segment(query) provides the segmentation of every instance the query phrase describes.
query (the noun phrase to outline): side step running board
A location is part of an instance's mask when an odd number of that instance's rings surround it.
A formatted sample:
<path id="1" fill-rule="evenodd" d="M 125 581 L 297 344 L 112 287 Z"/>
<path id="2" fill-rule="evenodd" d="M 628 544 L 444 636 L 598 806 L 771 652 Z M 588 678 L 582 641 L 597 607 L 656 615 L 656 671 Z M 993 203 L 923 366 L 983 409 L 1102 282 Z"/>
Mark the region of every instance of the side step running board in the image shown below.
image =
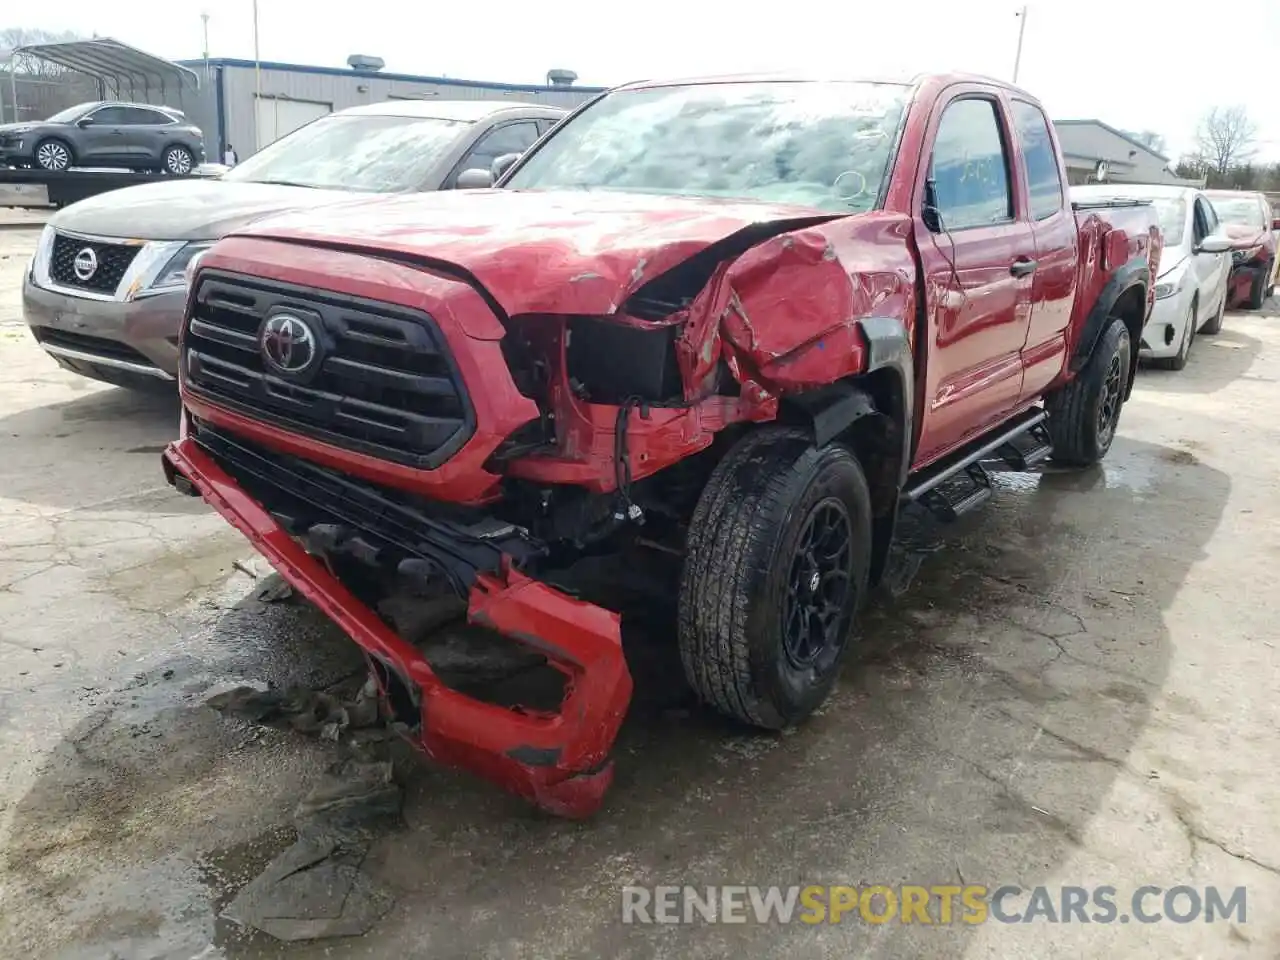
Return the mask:
<path id="1" fill-rule="evenodd" d="M 903 495 L 905 500 L 922 502 L 943 519 L 951 520 L 977 507 L 991 496 L 991 478 L 982 465 L 983 460 L 1002 459 L 1017 471 L 1030 469 L 1047 459 L 1052 449 L 1046 425 L 1047 414 L 1043 409 L 1033 408 L 1018 415 L 995 432 L 978 438 L 929 467 L 910 480 Z M 953 479 L 958 487 L 962 480 L 968 480 L 965 491 L 945 495 L 939 488 Z"/>

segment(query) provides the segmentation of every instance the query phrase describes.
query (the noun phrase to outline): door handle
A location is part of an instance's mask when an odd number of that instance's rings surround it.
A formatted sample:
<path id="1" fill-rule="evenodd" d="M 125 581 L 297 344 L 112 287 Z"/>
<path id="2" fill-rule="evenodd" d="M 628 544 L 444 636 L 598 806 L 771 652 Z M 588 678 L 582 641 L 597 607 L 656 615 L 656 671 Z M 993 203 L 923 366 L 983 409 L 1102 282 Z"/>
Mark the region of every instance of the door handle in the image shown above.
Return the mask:
<path id="1" fill-rule="evenodd" d="M 1015 277 L 1022 277 L 1032 274 L 1037 269 L 1038 261 L 1031 259 L 1023 258 L 1014 261 L 1010 267 L 1010 273 Z"/>

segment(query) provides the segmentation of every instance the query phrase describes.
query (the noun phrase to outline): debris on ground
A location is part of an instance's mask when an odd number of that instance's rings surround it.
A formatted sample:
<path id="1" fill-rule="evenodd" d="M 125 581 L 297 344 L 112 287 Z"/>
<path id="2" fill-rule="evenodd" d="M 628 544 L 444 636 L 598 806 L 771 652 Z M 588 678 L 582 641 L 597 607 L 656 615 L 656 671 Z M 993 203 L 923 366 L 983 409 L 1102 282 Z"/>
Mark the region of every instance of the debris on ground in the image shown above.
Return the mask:
<path id="1" fill-rule="evenodd" d="M 254 599 L 264 603 L 276 603 L 294 598 L 294 591 L 291 585 L 282 577 L 278 574 L 271 574 L 261 581 L 254 593 Z"/>
<path id="2" fill-rule="evenodd" d="M 253 723 L 276 727 L 284 727 L 325 740 L 338 740 L 346 731 L 371 727 L 378 723 L 379 714 L 376 684 L 370 678 L 352 699 L 345 701 L 333 693 L 300 687 L 259 689 L 249 686 L 240 686 L 209 698 L 205 704 L 221 713 Z"/>
<path id="3" fill-rule="evenodd" d="M 242 889 L 222 913 L 224 917 L 244 927 L 254 928 L 285 942 L 362 935 L 394 905 L 394 896 L 360 868 L 376 835 L 399 822 L 402 794 L 392 778 L 392 764 L 387 761 L 369 762 L 350 757 L 334 765 L 294 811 L 298 840 L 269 863 L 262 873 Z"/>
<path id="4" fill-rule="evenodd" d="M 373 881 L 361 868 L 374 838 L 399 824 L 403 792 L 393 779 L 391 761 L 371 758 L 369 747 L 378 743 L 374 737 L 352 743 L 349 755 L 334 764 L 295 808 L 293 820 L 298 838 L 235 896 L 222 915 L 242 927 L 256 929 L 285 942 L 362 935 L 395 904 L 393 895 Z M 357 723 L 366 727 L 377 722 L 376 689 L 370 681 L 361 689 L 355 700 L 346 705 L 329 693 L 297 689 L 285 691 L 240 687 L 210 699 L 209 706 L 258 724 L 284 723 L 296 730 L 332 739 Z"/>

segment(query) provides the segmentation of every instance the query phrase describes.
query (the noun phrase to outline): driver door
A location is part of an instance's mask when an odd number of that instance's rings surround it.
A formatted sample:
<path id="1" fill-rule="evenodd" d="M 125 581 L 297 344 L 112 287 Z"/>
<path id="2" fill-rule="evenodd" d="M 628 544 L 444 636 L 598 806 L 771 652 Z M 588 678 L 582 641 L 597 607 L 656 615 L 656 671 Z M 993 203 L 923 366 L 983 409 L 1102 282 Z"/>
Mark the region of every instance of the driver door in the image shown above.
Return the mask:
<path id="1" fill-rule="evenodd" d="M 128 154 L 125 131 L 125 108 L 116 106 L 105 106 L 86 116 L 92 122 L 80 128 L 76 138 L 78 147 L 77 156 L 82 165 L 100 165 L 127 160 Z"/>
<path id="2" fill-rule="evenodd" d="M 1010 414 L 1020 399 L 1023 381 L 1023 348 L 1029 333 L 1036 246 L 1019 177 L 1014 176 L 1016 158 L 1006 102 L 982 88 L 957 87 L 931 116 L 924 161 L 941 216 L 940 230 L 929 230 L 919 213 L 914 217 L 917 246 L 924 271 L 927 353 L 923 402 L 925 407 L 916 465 L 930 463 Z M 925 183 L 920 182 L 918 195 L 923 202 Z"/>

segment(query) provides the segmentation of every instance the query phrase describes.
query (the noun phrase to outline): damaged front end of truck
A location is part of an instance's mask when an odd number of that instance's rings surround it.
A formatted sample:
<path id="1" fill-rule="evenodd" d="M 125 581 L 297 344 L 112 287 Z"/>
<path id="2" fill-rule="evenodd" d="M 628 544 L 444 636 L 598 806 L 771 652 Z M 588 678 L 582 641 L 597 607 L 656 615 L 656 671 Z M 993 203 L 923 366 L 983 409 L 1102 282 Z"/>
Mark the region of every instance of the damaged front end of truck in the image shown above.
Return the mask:
<path id="1" fill-rule="evenodd" d="M 165 473 L 178 489 L 201 496 L 250 539 L 283 576 L 353 638 L 367 656 L 389 719 L 432 759 L 472 771 L 558 815 L 585 816 L 597 809 L 613 776 L 609 754 L 629 705 L 633 682 L 623 650 L 625 624 L 670 600 L 676 589 L 689 520 L 719 455 L 755 423 L 796 419 L 822 434 L 826 420 L 878 419 L 891 472 L 905 464 L 915 290 L 909 217 L 882 212 L 828 213 L 810 206 L 588 191 L 501 190 L 368 202 L 272 219 L 221 241 L 203 257 L 192 279 L 181 345 L 182 434 L 164 453 Z M 515 645 L 559 681 L 551 702 L 527 702 L 449 683 L 426 646 L 396 627 L 381 606 L 390 594 L 457 600 L 464 630 Z M 880 394 L 838 388 L 878 366 L 902 373 Z M 868 477 L 888 515 L 900 476 Z M 611 561 L 621 575 L 608 585 L 599 573 Z"/>

